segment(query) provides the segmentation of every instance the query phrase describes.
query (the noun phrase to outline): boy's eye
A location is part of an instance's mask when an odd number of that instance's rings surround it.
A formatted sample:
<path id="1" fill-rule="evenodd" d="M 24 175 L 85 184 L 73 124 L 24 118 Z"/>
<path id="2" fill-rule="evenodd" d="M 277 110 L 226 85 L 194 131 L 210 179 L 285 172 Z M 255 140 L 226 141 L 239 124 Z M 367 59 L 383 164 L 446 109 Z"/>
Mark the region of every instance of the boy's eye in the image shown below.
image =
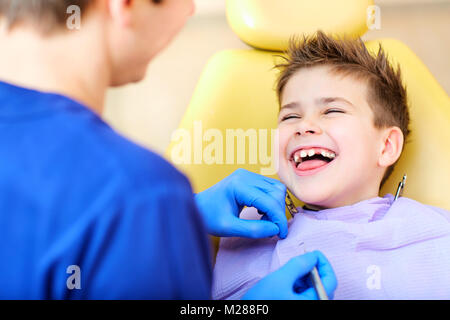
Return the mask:
<path id="1" fill-rule="evenodd" d="M 288 114 L 286 115 L 282 117 L 281 116 L 281 121 L 292 119 L 297 119 L 302 118 L 297 114 Z"/>
<path id="2" fill-rule="evenodd" d="M 333 108 L 331 109 L 327 109 L 325 112 L 325 114 L 334 113 L 344 113 L 342 110 Z"/>
<path id="3" fill-rule="evenodd" d="M 296 118 L 300 118 L 300 116 L 296 115 L 294 115 L 290 114 L 292 115 L 287 115 L 282 117 L 281 121 L 284 121 L 290 119 Z"/>

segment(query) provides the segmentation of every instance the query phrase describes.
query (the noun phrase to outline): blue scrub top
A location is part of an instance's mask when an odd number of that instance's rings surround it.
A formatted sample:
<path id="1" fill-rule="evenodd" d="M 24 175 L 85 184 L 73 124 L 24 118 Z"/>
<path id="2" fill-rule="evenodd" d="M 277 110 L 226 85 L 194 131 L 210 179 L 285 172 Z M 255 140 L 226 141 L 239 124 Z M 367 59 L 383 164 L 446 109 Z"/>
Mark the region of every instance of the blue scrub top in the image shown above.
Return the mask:
<path id="1" fill-rule="evenodd" d="M 209 299 L 212 274 L 209 242 L 193 198 L 188 179 L 161 157 L 152 152 L 140 147 L 121 136 L 85 106 L 62 95 L 39 92 L 0 82 L 0 299 Z"/>

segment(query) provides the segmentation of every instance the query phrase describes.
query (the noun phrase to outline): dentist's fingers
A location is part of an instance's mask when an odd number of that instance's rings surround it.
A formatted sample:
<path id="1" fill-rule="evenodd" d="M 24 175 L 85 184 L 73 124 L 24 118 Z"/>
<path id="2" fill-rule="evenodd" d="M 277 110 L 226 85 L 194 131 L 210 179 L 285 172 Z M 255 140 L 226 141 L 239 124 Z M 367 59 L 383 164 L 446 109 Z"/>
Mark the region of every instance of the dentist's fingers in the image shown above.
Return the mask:
<path id="1" fill-rule="evenodd" d="M 291 258 L 288 262 L 277 270 L 269 274 L 258 282 L 244 295 L 243 299 L 258 300 L 272 300 L 276 299 L 291 300 L 314 300 L 318 298 L 312 283 L 307 278 L 312 269 L 316 266 L 324 268 L 328 262 L 318 250 Z M 324 270 L 325 274 L 329 274 L 327 270 Z M 328 296 L 332 296 L 331 291 Z"/>
<path id="2" fill-rule="evenodd" d="M 278 180 L 271 178 L 243 169 L 239 169 L 235 171 L 238 183 L 244 183 L 251 180 L 253 186 L 257 187 L 264 191 L 268 192 L 274 195 L 279 198 L 283 203 L 286 195 L 286 186 Z"/>
<path id="3" fill-rule="evenodd" d="M 255 239 L 258 238 L 262 238 L 274 236 L 279 234 L 279 230 L 278 226 L 274 223 L 270 221 L 256 220 L 247 220 L 233 217 L 227 232 L 227 236 L 231 236 L 251 238 Z"/>
<path id="4" fill-rule="evenodd" d="M 285 185 L 279 181 L 275 179 L 270 178 L 250 172 L 248 173 L 255 176 L 252 178 L 255 179 L 255 186 L 268 193 L 269 193 L 275 197 L 280 203 L 280 204 L 284 206 L 285 202 L 286 193 L 287 189 Z"/>
<path id="5" fill-rule="evenodd" d="M 267 215 L 270 221 L 271 221 L 277 225 L 279 229 L 279 234 L 280 238 L 284 238 L 287 236 L 288 228 L 287 219 L 285 213 L 285 208 L 284 201 L 282 202 L 278 199 L 273 198 L 273 196 L 268 193 L 266 189 L 262 191 L 260 186 L 251 186 L 243 185 L 235 189 L 236 194 L 235 197 L 238 201 L 239 205 L 243 206 L 254 207 L 259 211 Z"/>
<path id="6" fill-rule="evenodd" d="M 309 252 L 304 254 L 291 258 L 283 267 L 285 273 L 285 277 L 294 283 L 299 279 L 309 274 L 309 273 L 317 263 L 317 256 L 313 252 Z"/>
<path id="7" fill-rule="evenodd" d="M 270 184 L 274 187 L 278 189 L 283 193 L 285 194 L 286 192 L 286 186 L 278 180 L 271 178 L 263 176 L 262 176 L 264 181 Z"/>
<path id="8" fill-rule="evenodd" d="M 329 299 L 333 299 L 334 293 L 336 289 L 337 285 L 337 280 L 334 272 L 331 265 L 327 259 L 322 252 L 316 250 L 316 251 L 306 253 L 302 257 L 302 261 L 305 265 L 306 269 L 310 268 L 309 273 L 315 265 L 316 266 L 319 274 L 320 279 L 326 292 Z M 315 300 L 318 299 L 317 293 L 310 279 L 307 280 L 308 285 L 303 284 L 304 291 L 300 292 L 301 296 L 307 299 Z M 305 286 L 310 288 L 304 288 Z M 304 276 L 309 276 L 308 274 Z"/>

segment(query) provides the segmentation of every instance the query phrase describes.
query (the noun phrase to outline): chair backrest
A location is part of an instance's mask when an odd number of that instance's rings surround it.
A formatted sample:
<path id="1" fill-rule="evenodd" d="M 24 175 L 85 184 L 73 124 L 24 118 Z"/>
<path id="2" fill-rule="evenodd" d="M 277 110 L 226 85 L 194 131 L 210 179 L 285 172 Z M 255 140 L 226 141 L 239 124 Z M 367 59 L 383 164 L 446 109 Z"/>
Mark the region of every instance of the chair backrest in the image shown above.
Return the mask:
<path id="1" fill-rule="evenodd" d="M 319 29 L 340 35 L 347 34 L 360 37 L 366 30 L 366 14 L 373 1 L 353 0 L 340 1 L 262 0 L 228 0 L 227 7 L 229 22 L 235 32 L 247 43 L 256 48 L 265 49 L 230 50 L 217 53 L 207 64 L 184 117 L 166 153 L 167 158 L 189 176 L 196 192 L 206 189 L 227 176 L 239 167 L 277 178 L 276 172 L 270 167 L 275 163 L 276 152 L 271 152 L 271 146 L 276 138 L 273 134 L 277 124 L 278 105 L 275 90 L 277 71 L 273 69 L 277 57 L 286 47 L 288 39 L 294 34 L 312 33 Z M 380 194 L 393 193 L 405 172 L 408 177 L 403 195 L 422 202 L 450 210 L 450 99 L 421 61 L 408 47 L 393 38 L 365 43 L 370 51 L 376 52 L 380 42 L 392 61 L 400 64 L 409 97 L 411 124 L 411 135 L 405 146 L 403 153 L 393 173 L 382 189 Z"/>

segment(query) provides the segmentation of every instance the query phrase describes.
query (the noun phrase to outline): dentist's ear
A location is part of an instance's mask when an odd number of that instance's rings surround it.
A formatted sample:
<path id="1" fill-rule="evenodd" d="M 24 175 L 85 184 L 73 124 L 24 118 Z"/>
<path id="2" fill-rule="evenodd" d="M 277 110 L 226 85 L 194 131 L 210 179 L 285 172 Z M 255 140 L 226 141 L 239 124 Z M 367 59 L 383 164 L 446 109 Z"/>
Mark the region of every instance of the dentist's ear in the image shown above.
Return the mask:
<path id="1" fill-rule="evenodd" d="M 404 140 L 403 134 L 400 128 L 393 126 L 395 127 L 390 127 L 384 130 L 383 133 L 382 145 L 380 148 L 380 154 L 378 162 L 378 165 L 382 167 L 388 167 L 395 163 L 399 158 L 403 148 Z"/>
<path id="2" fill-rule="evenodd" d="M 108 0 L 109 9 L 110 15 L 113 21 L 117 23 L 121 26 L 129 26 L 132 21 L 131 11 L 130 9 L 132 5 L 133 7 L 134 1 L 135 0 Z"/>

